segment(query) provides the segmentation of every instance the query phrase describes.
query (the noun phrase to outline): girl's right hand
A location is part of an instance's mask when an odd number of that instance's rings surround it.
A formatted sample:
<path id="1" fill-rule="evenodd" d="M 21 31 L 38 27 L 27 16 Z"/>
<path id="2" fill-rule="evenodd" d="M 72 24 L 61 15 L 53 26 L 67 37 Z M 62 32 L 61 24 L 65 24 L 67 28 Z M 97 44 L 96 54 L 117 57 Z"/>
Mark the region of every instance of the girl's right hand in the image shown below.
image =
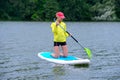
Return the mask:
<path id="1" fill-rule="evenodd" d="M 60 25 L 59 24 L 58 20 L 57 22 L 56 20 L 56 26 Z"/>

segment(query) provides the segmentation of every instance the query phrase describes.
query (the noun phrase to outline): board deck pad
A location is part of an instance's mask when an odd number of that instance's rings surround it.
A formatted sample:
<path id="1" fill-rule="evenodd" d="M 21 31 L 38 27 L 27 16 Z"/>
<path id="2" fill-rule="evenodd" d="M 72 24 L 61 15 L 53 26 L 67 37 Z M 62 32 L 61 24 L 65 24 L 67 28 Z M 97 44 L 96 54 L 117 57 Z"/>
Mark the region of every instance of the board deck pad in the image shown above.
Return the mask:
<path id="1" fill-rule="evenodd" d="M 73 56 L 69 56 L 65 57 L 61 56 L 57 58 L 52 57 L 50 52 L 44 52 L 40 54 L 42 55 L 42 56 L 47 58 L 60 60 L 68 60 L 66 61 L 71 60 L 79 60 L 77 58 Z"/>
<path id="2" fill-rule="evenodd" d="M 52 52 L 40 52 L 39 54 L 38 52 L 38 57 L 40 57 L 40 58 L 54 63 L 63 64 L 89 64 L 90 62 L 90 60 L 88 59 L 84 59 L 73 56 L 70 55 L 66 57 L 61 56 L 57 58 L 55 58 L 51 56 Z"/>

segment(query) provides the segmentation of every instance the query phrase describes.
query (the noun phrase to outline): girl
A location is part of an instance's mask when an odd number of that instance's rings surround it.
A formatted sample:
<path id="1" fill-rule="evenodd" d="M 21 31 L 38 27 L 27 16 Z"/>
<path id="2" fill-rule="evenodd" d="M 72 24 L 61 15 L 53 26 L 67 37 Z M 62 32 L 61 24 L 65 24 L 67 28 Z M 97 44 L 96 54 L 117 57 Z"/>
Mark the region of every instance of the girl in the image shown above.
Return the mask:
<path id="1" fill-rule="evenodd" d="M 68 50 L 66 42 L 66 38 L 70 35 L 64 31 L 66 31 L 66 25 L 63 21 L 64 17 L 65 19 L 64 13 L 60 12 L 57 12 L 56 15 L 57 18 L 56 21 L 51 24 L 52 31 L 54 36 L 54 52 L 51 56 L 55 58 L 58 58 L 60 56 L 67 57 L 68 55 Z M 60 45 L 62 49 L 62 53 L 60 53 L 59 47 Z"/>

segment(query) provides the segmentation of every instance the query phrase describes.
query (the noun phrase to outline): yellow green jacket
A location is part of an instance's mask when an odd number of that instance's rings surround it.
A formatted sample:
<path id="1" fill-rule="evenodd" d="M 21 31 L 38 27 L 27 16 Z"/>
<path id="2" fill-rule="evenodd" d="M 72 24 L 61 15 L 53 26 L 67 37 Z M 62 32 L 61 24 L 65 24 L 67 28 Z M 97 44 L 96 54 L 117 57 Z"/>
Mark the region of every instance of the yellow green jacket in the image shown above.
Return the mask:
<path id="1" fill-rule="evenodd" d="M 60 23 L 60 25 L 65 29 L 65 32 L 63 29 L 58 25 L 57 27 L 55 22 L 54 21 L 51 25 L 52 30 L 54 37 L 54 42 L 66 42 L 66 38 L 70 35 L 67 33 L 66 32 L 66 24 L 63 22 Z"/>

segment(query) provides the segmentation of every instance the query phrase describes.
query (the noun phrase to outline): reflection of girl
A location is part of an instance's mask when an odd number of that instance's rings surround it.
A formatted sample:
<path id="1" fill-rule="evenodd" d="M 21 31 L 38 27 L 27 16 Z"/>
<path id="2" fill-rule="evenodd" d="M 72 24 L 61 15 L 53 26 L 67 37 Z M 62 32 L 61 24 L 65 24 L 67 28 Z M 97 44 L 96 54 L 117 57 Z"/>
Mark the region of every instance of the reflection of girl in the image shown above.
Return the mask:
<path id="1" fill-rule="evenodd" d="M 65 57 L 69 56 L 68 55 L 68 50 L 66 42 L 66 38 L 70 35 L 69 34 L 65 32 L 66 31 L 66 25 L 62 20 L 65 18 L 64 14 L 61 12 L 57 12 L 56 15 L 57 19 L 55 23 L 54 21 L 51 25 L 52 30 L 54 37 L 54 53 L 50 56 L 54 56 L 52 57 L 57 58 L 61 55 Z M 59 48 L 60 45 L 62 47 L 62 51 L 64 52 L 60 53 Z M 65 31 L 64 30 L 60 27 L 63 27 L 65 29 Z"/>

